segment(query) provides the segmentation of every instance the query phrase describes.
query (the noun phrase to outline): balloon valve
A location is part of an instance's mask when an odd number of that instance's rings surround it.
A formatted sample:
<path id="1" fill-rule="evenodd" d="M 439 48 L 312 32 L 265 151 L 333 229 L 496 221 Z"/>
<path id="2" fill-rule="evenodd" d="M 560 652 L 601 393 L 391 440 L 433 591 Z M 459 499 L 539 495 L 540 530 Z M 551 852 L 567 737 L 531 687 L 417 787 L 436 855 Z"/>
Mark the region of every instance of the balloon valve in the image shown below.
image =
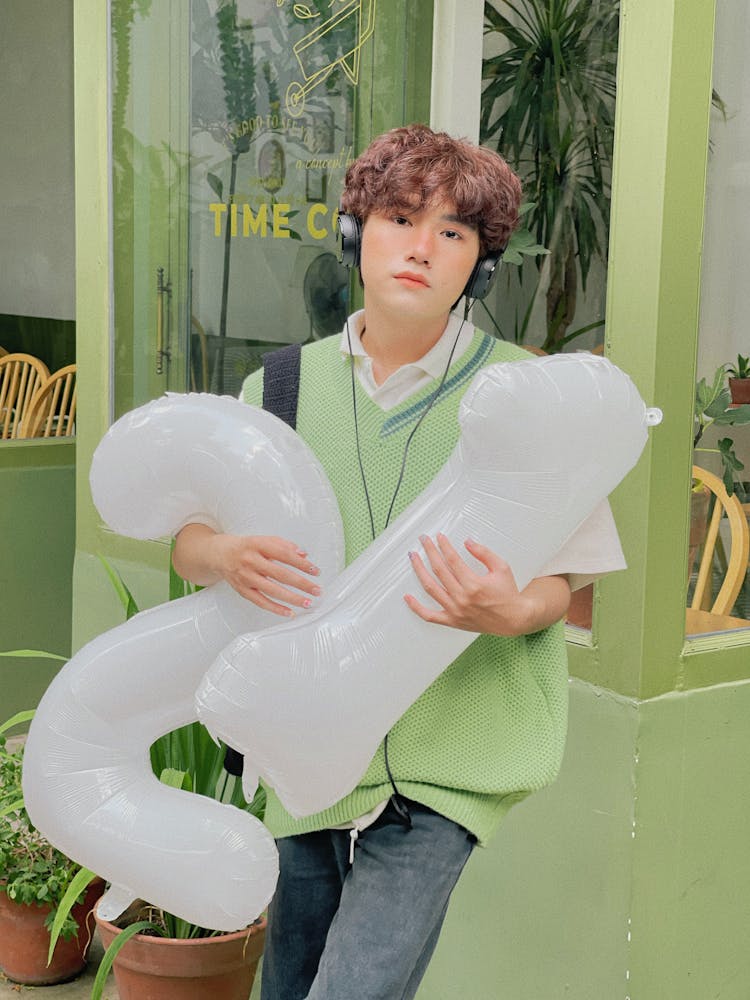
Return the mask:
<path id="1" fill-rule="evenodd" d="M 645 421 L 648 426 L 655 426 L 661 423 L 663 419 L 663 414 L 662 410 L 656 407 L 651 407 L 646 410 Z"/>
<path id="2" fill-rule="evenodd" d="M 105 892 L 100 899 L 97 908 L 97 913 L 101 919 L 111 922 L 121 915 L 138 897 L 133 891 L 125 887 L 118 886 L 113 884 Z"/>

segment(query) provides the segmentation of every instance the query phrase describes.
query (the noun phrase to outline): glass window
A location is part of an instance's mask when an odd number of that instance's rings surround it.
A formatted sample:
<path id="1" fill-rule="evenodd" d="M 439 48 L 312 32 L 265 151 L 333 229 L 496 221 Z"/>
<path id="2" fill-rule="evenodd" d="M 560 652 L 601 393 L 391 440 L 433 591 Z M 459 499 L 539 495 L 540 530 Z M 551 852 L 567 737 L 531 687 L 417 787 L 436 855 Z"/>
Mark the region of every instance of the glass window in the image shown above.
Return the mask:
<path id="1" fill-rule="evenodd" d="M 750 511 L 750 407 L 740 394 L 750 383 L 738 376 L 750 375 L 750 337 L 747 320 L 750 292 L 742 268 L 737 266 L 750 252 L 746 220 L 750 211 L 750 75 L 745 54 L 750 37 L 750 12 L 743 0 L 729 0 L 717 6 L 712 105 L 702 279 L 693 461 L 697 469 L 692 479 L 690 549 L 688 559 L 689 589 L 688 636 L 750 628 L 750 584 L 747 573 L 747 516 Z M 716 497 L 724 487 L 729 494 L 716 510 Z"/>
<path id="2" fill-rule="evenodd" d="M 491 296 L 474 311 L 475 321 L 489 332 L 539 353 L 578 350 L 603 351 L 619 21 L 619 4 L 606 0 L 587 2 L 569 0 L 546 5 L 532 0 L 490 0 L 485 6 L 481 142 L 500 152 L 521 177 L 524 188 L 523 224 L 506 249 L 503 274 Z M 593 586 L 575 592 L 569 622 L 583 628 L 591 627 Z"/>
<path id="3" fill-rule="evenodd" d="M 341 330 L 347 309 L 349 277 L 336 258 L 335 219 L 345 169 L 355 154 L 355 96 L 375 33 L 376 0 L 311 0 L 303 5 L 284 0 L 190 1 L 112 0 L 113 65 L 112 81 L 115 307 L 115 416 L 169 389 L 237 394 L 245 376 L 259 366 L 262 352 L 285 343 L 317 339 Z"/>

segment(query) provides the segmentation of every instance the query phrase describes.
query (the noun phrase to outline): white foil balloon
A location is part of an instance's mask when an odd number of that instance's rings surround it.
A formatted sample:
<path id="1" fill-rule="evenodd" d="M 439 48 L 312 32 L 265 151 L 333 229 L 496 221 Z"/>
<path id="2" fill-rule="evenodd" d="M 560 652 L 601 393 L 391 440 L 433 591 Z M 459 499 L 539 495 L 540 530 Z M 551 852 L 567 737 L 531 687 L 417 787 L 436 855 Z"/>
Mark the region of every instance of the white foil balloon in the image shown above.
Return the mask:
<path id="1" fill-rule="evenodd" d="M 594 508 L 635 464 L 647 440 L 647 428 L 661 419 L 659 410 L 647 410 L 630 378 L 605 359 L 577 353 L 485 367 L 475 378 L 460 406 L 460 439 L 450 459 L 430 485 L 385 532 L 326 589 L 313 615 L 236 639 L 222 652 L 197 690 L 198 714 L 210 730 L 241 750 L 294 816 L 308 815 L 331 805 L 356 786 L 386 732 L 430 684 L 476 636 L 472 633 L 426 623 L 407 608 L 402 596 L 418 587 L 407 555 L 422 534 L 445 533 L 457 548 L 473 537 L 509 562 L 520 590 L 530 582 Z"/>
<path id="2" fill-rule="evenodd" d="M 142 897 L 199 925 L 230 931 L 247 925 L 265 908 L 275 889 L 278 856 L 271 834 L 252 816 L 228 805 L 167 787 L 152 775 L 148 748 L 161 735 L 196 719 L 194 693 L 210 662 L 238 633 L 268 627 L 277 618 L 240 597 L 228 585 L 220 584 L 138 615 L 87 644 L 64 667 L 45 694 L 33 720 L 25 751 L 23 784 L 26 806 L 33 822 L 61 850 L 114 883 L 100 904 L 100 914 L 112 920 L 133 898 Z M 143 538 L 168 535 L 194 520 L 237 534 L 273 534 L 292 539 L 315 555 L 323 581 L 331 581 L 343 563 L 343 536 L 337 502 L 318 461 L 291 428 L 270 414 L 226 397 L 170 395 L 131 412 L 113 425 L 95 452 L 91 473 L 93 499 L 106 522 L 118 533 Z M 249 762 L 243 780 L 251 795 L 257 783 Z"/>
<path id="3" fill-rule="evenodd" d="M 115 424 L 96 452 L 91 474 L 94 498 L 105 520 L 117 531 L 142 537 L 167 534 L 196 519 L 230 532 L 276 534 L 297 540 L 323 565 L 324 596 L 316 611 L 283 625 L 220 585 L 138 616 L 84 647 L 61 672 L 40 704 L 27 744 L 23 787 L 32 821 L 61 849 L 114 882 L 113 914 L 137 894 L 196 923 L 231 930 L 252 920 L 271 897 L 276 879 L 276 853 L 269 835 L 245 813 L 161 785 L 150 773 L 148 747 L 159 735 L 195 718 L 195 708 L 211 730 L 245 753 L 249 786 L 260 773 L 294 814 L 310 813 L 334 802 L 357 783 L 383 735 L 400 715 L 475 636 L 470 633 L 428 625 L 408 610 L 401 595 L 417 586 L 406 554 L 421 534 L 443 531 L 458 545 L 471 535 L 509 561 L 520 588 L 533 578 L 600 499 L 608 494 L 636 461 L 659 411 L 647 410 L 627 376 L 603 359 L 575 354 L 487 367 L 475 379 L 462 402 L 460 442 L 439 476 L 372 546 L 337 578 L 343 547 L 335 499 L 315 458 L 287 426 L 261 410 L 209 396 L 168 397 L 135 411 Z"/>

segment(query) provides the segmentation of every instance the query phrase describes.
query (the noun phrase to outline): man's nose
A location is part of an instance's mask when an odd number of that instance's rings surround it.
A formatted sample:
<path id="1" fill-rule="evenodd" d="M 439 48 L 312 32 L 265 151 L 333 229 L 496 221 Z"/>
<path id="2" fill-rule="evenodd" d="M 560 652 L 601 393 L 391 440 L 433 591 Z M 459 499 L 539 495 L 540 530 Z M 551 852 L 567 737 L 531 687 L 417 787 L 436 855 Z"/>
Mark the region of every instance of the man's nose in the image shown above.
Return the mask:
<path id="1" fill-rule="evenodd" d="M 413 236 L 410 248 L 410 257 L 420 263 L 429 264 L 433 256 L 434 250 L 434 238 L 432 234 L 428 229 L 417 226 L 413 230 Z"/>

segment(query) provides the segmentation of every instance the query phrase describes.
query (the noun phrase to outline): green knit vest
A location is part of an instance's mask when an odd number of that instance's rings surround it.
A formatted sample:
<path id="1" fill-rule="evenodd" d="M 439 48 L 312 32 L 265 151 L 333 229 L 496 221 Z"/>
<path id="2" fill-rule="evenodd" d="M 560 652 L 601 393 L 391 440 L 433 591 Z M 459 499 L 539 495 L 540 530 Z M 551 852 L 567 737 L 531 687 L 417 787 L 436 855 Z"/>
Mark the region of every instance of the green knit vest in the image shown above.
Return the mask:
<path id="1" fill-rule="evenodd" d="M 555 778 L 561 762 L 567 725 L 567 664 L 562 624 L 518 639 L 481 635 L 433 683 L 392 728 L 388 745 L 389 764 L 400 793 L 458 822 L 485 844 L 512 805 Z M 339 338 L 333 337 L 305 347 L 302 354 L 297 430 L 322 462 L 339 502 L 344 526 L 347 564 L 372 543 L 370 522 L 357 456 L 352 405 L 350 361 L 339 352 Z M 431 481 L 455 447 L 459 429 L 457 419 L 459 403 L 474 374 L 485 364 L 528 358 L 527 352 L 476 331 L 468 349 L 451 367 L 439 396 L 411 443 L 391 522 Z M 360 448 L 377 534 L 383 530 L 398 479 L 406 441 L 437 387 L 437 380 L 386 413 L 371 400 L 355 380 Z M 332 808 L 300 820 L 293 820 L 270 789 L 265 822 L 276 838 L 336 826 L 365 814 L 391 794 L 381 745 L 357 788 Z M 261 406 L 263 373 L 255 373 L 244 383 L 243 400 Z M 404 671 L 420 650 L 404 649 Z M 495 428 L 498 435 L 513 433 L 512 426 Z M 415 577 L 415 595 L 421 590 Z"/>

